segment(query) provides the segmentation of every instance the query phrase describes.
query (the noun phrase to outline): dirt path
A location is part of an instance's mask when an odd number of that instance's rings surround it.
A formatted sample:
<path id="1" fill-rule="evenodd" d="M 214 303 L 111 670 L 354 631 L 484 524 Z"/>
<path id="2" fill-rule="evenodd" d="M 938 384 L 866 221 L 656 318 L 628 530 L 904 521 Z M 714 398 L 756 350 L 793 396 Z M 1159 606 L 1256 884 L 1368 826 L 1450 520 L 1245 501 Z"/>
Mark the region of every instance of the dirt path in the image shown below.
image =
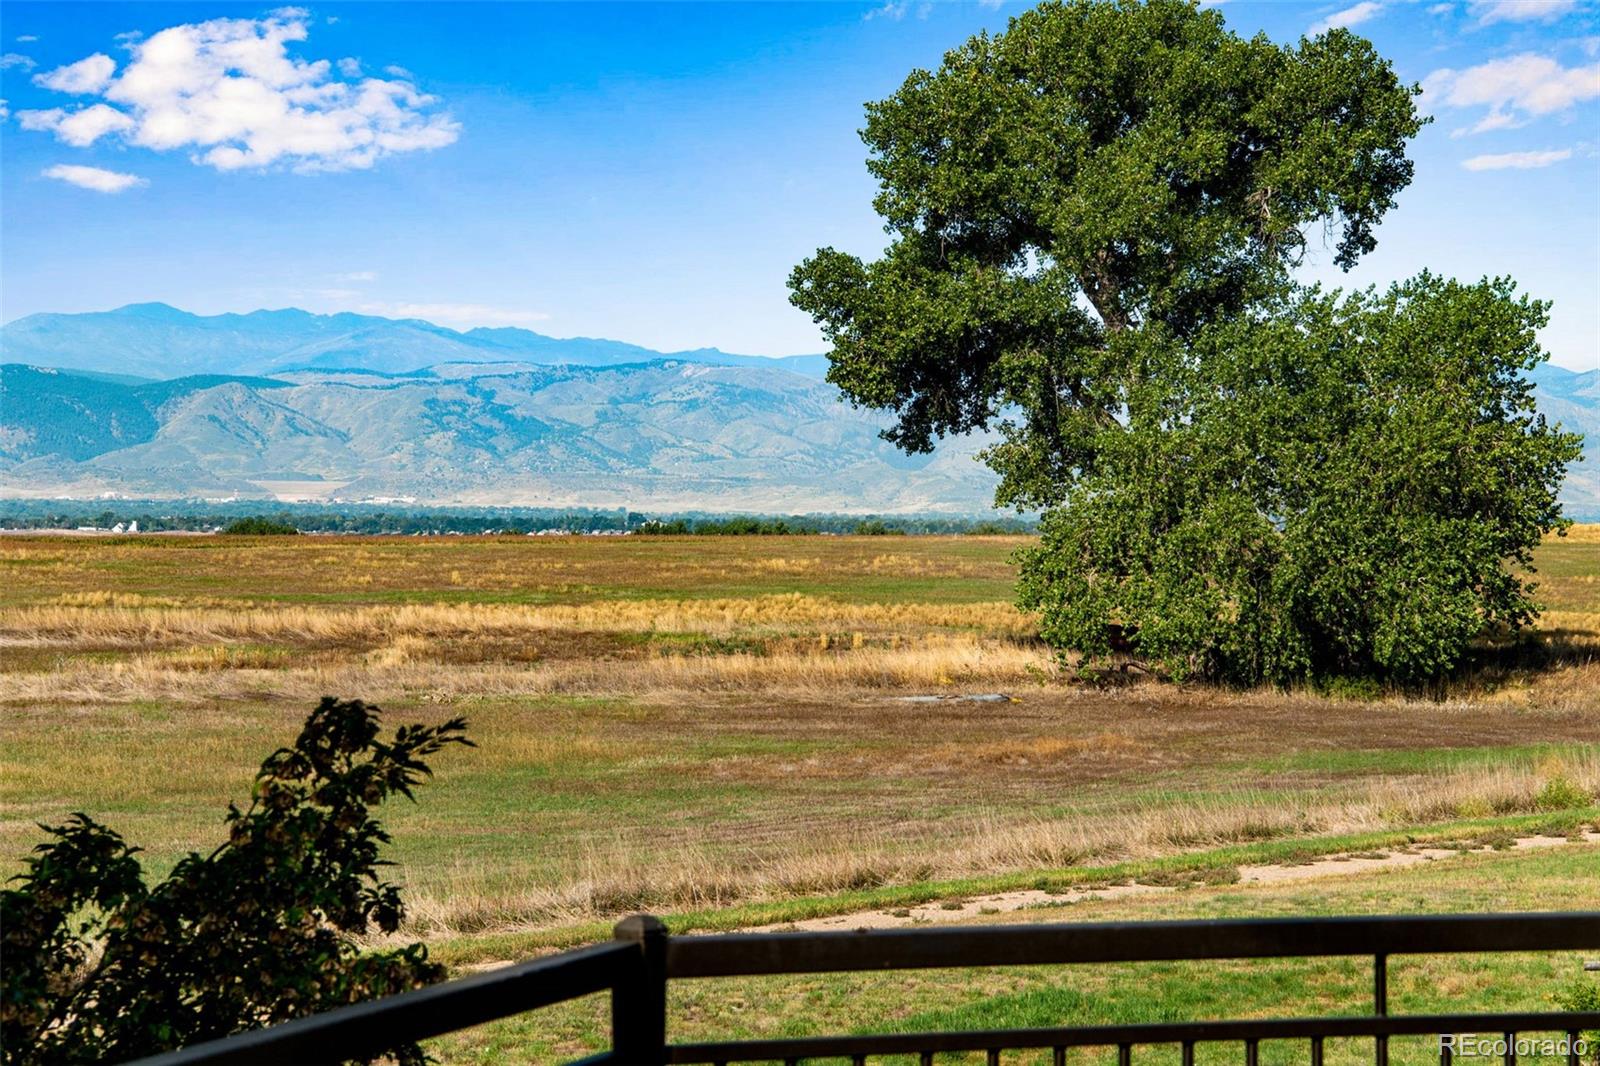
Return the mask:
<path id="1" fill-rule="evenodd" d="M 752 927 L 743 931 L 828 931 L 885 929 L 958 922 L 967 919 L 1034 908 L 1057 906 L 1093 899 L 1115 899 L 1175 892 L 1182 885 L 1152 884 L 1134 882 L 1056 891 L 1022 890 L 941 901 L 904 908 L 837 915 Z M 1296 865 L 1253 865 L 1239 867 L 1238 884 L 1286 884 L 1455 859 L 1462 855 L 1495 851 L 1491 845 L 1467 849 L 1421 846 L 1382 853 L 1334 854 Z M 1508 847 L 1516 851 L 1565 846 L 1592 846 L 1600 844 L 1600 830 L 1583 831 L 1577 844 L 1567 837 L 1533 836 L 1513 840 Z"/>

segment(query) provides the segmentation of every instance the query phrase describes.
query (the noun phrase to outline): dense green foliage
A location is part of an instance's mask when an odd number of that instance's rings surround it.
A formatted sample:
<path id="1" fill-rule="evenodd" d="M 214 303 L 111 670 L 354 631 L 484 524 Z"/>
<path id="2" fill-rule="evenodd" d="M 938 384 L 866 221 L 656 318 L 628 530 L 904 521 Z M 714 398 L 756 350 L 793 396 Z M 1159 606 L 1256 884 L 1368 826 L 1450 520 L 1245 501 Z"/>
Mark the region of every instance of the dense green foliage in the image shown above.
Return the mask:
<path id="1" fill-rule="evenodd" d="M 249 809 L 228 808 L 228 840 L 208 855 L 189 853 L 166 879 L 149 885 L 132 848 L 116 833 L 81 813 L 47 831 L 53 839 L 37 847 L 17 887 L 0 894 L 5 964 L 0 999 L 4 1062 L 18 1065 L 123 1061 L 430 983 L 444 976 L 420 943 L 384 951 L 359 951 L 352 937 L 374 929 L 394 933 L 404 914 L 399 888 L 379 878 L 380 846 L 390 839 L 369 810 L 394 794 L 407 796 L 430 773 L 424 758 L 466 739 L 460 718 L 435 727 L 404 726 L 389 740 L 380 739 L 378 708 L 326 698 L 310 717 L 293 747 L 278 750 L 261 765 Z M 420 1048 L 410 1045 L 393 1050 L 400 1063 L 421 1063 Z"/>
<path id="2" fill-rule="evenodd" d="M 1530 589 L 1509 572 L 1560 518 L 1553 496 L 1577 443 L 1535 417 L 1525 374 L 1543 358 L 1532 338 L 1546 311 L 1499 281 L 1464 287 L 1425 275 L 1390 292 L 1339 299 L 1293 285 L 1313 224 L 1338 230 L 1334 261 L 1347 268 L 1374 246 L 1373 229 L 1412 175 L 1404 144 L 1421 126 L 1408 88 L 1367 42 L 1341 29 L 1285 47 L 1227 32 L 1221 14 L 1182 0 L 1051 0 L 949 53 L 937 72 L 915 71 L 891 98 L 868 106 L 865 137 L 892 243 L 875 263 L 824 248 L 794 270 L 792 302 L 815 317 L 833 344 L 831 378 L 856 402 L 896 413 L 890 440 L 926 452 L 936 436 L 989 426 L 1002 436 L 985 458 L 1002 477 L 997 503 L 1045 510 L 1043 546 L 1023 556 L 1022 605 L 1041 611 L 1047 640 L 1101 659 L 1117 644 L 1171 672 L 1250 682 L 1335 674 L 1415 680 L 1448 671 L 1475 638 L 1531 619 Z"/>
<path id="3" fill-rule="evenodd" d="M 833 346 L 829 378 L 860 403 L 893 409 L 900 418 L 890 437 L 910 450 L 930 451 L 934 437 L 996 422 L 1007 440 L 989 459 L 1003 475 L 1001 502 L 1041 508 L 1062 502 L 1076 472 L 1093 467 L 1101 444 L 1141 377 L 1140 350 L 1114 338 L 1147 329 L 1182 339 L 1274 292 L 1304 250 L 1303 228 L 1319 219 L 1342 224 L 1337 257 L 1347 263 L 1372 246 L 1371 228 L 1411 177 L 1403 145 L 1420 128 L 1410 95 L 1368 43 L 1341 29 L 1289 48 L 1229 34 L 1219 13 L 1179 0 L 1130 3 L 1086 0 L 1043 5 L 1016 18 L 1002 36 L 980 35 L 948 54 L 938 72 L 916 71 L 891 98 L 868 106 L 864 136 L 892 242 L 883 258 L 869 264 L 827 248 L 797 267 L 791 280 L 794 303 L 817 318 Z"/>
<path id="4" fill-rule="evenodd" d="M 1103 657 L 1115 626 L 1133 634 L 1140 654 L 1171 672 L 1246 681 L 1360 675 L 1413 683 L 1448 672 L 1485 631 L 1517 629 L 1533 617 L 1530 589 L 1506 564 L 1527 565 L 1544 531 L 1560 522 L 1554 487 L 1578 444 L 1537 417 L 1522 371 L 1542 357 L 1533 331 L 1544 322 L 1544 305 L 1514 296 L 1509 281 L 1462 285 L 1426 275 L 1380 295 L 1301 293 L 1287 304 L 1205 330 L 1190 345 L 1154 345 L 1135 420 L 1106 441 L 1101 465 L 1076 483 L 1068 504 L 1046 515 L 1041 545 L 1024 556 L 1022 605 L 1042 612 L 1044 634 L 1052 643 Z"/>
<path id="5" fill-rule="evenodd" d="M 298 528 L 292 524 L 263 516 L 252 516 L 234 520 L 221 530 L 226 535 L 294 535 L 299 533 Z"/>

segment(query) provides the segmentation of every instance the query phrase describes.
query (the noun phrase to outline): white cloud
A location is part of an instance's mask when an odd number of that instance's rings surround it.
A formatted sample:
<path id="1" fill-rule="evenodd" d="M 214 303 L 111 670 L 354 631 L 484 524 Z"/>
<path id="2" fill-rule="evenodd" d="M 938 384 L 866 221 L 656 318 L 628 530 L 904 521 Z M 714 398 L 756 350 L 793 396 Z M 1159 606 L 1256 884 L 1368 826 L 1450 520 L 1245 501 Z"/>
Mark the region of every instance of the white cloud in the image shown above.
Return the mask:
<path id="1" fill-rule="evenodd" d="M 1381 12 L 1383 5 L 1373 0 L 1362 0 L 1352 6 L 1338 11 L 1315 23 L 1309 28 L 1308 33 L 1315 35 L 1332 29 L 1353 27 L 1369 20 Z"/>
<path id="2" fill-rule="evenodd" d="M 475 326 L 520 325 L 547 320 L 551 316 L 541 312 L 501 308 L 477 304 L 392 302 L 363 304 L 357 309 L 363 313 L 398 318 L 415 318 L 452 326 L 470 327 Z"/>
<path id="3" fill-rule="evenodd" d="M 1443 68 L 1428 75 L 1422 82 L 1424 103 L 1429 107 L 1487 108 L 1486 114 L 1467 132 L 1476 133 L 1525 125 L 1529 118 L 1561 112 L 1583 102 L 1600 97 L 1600 63 L 1567 68 L 1551 57 L 1525 53 L 1459 71 Z"/>
<path id="4" fill-rule="evenodd" d="M 62 181 L 83 188 L 103 193 L 119 193 L 130 188 L 148 184 L 145 180 L 135 175 L 86 166 L 60 164 L 48 168 L 41 172 L 42 176 Z"/>
<path id="5" fill-rule="evenodd" d="M 371 282 L 376 280 L 378 276 L 376 272 L 368 270 L 334 274 L 330 277 L 336 281 L 347 283 L 364 282 Z"/>
<path id="6" fill-rule="evenodd" d="M 6 53 L 0 56 L 0 70 L 19 68 L 26 70 L 34 68 L 37 63 L 30 57 L 17 53 Z"/>
<path id="7" fill-rule="evenodd" d="M 10 111 L 8 106 L 8 102 L 6 99 L 0 98 L 0 120 L 4 120 L 10 117 Z"/>
<path id="8" fill-rule="evenodd" d="M 40 38 L 36 35 L 20 35 L 15 38 L 15 41 L 19 43 L 30 43 L 38 41 Z"/>
<path id="9" fill-rule="evenodd" d="M 55 130 L 66 113 L 60 108 L 43 111 L 37 110 L 25 110 L 18 112 L 17 119 L 22 128 L 26 130 L 43 131 L 51 131 Z"/>
<path id="10" fill-rule="evenodd" d="M 1483 25 L 1504 21 L 1553 21 L 1563 16 L 1577 7 L 1577 0 L 1473 0 L 1469 11 Z"/>
<path id="11" fill-rule="evenodd" d="M 1455 9 L 1454 3 L 1444 2 L 1434 4 L 1427 8 L 1427 12 L 1431 15 L 1440 16 L 1452 13 Z"/>
<path id="12" fill-rule="evenodd" d="M 914 5 L 910 0 L 890 0 L 880 6 L 869 10 L 863 16 L 863 21 L 869 21 L 879 18 L 886 18 L 896 21 L 901 21 L 908 12 L 913 12 L 918 19 L 926 19 L 932 10 L 931 0 L 925 0 Z"/>
<path id="13" fill-rule="evenodd" d="M 340 58 L 337 65 L 340 72 L 344 77 L 354 79 L 361 77 L 362 69 L 360 61 L 352 57 Z"/>
<path id="14" fill-rule="evenodd" d="M 402 66 L 392 64 L 384 67 L 384 72 L 394 77 L 409 81 L 414 80 L 414 76 L 411 71 Z"/>
<path id="15" fill-rule="evenodd" d="M 78 147 L 87 147 L 106 134 L 124 131 L 133 127 L 134 121 L 121 111 L 104 104 L 96 104 L 70 112 L 58 109 L 18 111 L 18 120 L 24 129 L 53 131 L 61 142 Z"/>
<path id="16" fill-rule="evenodd" d="M 1531 169 L 1545 167 L 1570 158 L 1573 153 L 1569 150 L 1548 150 L 1482 155 L 1465 160 L 1461 166 L 1470 171 L 1480 171 L 1510 169 Z"/>
<path id="17" fill-rule="evenodd" d="M 53 130 L 66 143 L 89 143 L 94 121 L 101 125 L 96 137 L 115 131 L 126 144 L 162 151 L 188 149 L 194 162 L 227 171 L 285 164 L 297 172 L 364 169 L 387 155 L 442 147 L 457 140 L 460 126 L 407 78 L 355 78 L 342 63 L 347 81 L 334 75 L 334 65 L 325 60 L 308 61 L 290 54 L 290 44 L 308 39 L 307 15 L 299 9 L 283 8 L 259 20 L 226 18 L 169 27 L 129 46 L 131 57 L 119 74 L 109 56 L 97 55 L 35 79 L 41 84 L 67 92 L 102 91 L 107 112 L 124 117 L 125 124 L 102 111 L 73 123 L 79 112 L 38 119 L 28 128 Z"/>
<path id="18" fill-rule="evenodd" d="M 98 93 L 106 87 L 115 71 L 116 63 L 111 57 L 102 53 L 97 53 L 83 59 L 34 77 L 35 84 L 55 91 L 79 95 Z"/>

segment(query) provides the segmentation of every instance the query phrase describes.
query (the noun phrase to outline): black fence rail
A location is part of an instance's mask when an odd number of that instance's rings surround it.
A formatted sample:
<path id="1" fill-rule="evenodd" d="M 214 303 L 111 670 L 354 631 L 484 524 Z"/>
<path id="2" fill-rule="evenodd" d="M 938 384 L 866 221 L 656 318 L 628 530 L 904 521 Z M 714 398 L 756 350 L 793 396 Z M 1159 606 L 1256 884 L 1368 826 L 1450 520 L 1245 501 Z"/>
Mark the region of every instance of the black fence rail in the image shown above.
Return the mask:
<path id="1" fill-rule="evenodd" d="M 141 1060 L 140 1066 L 241 1066 L 272 1063 L 335 1063 L 379 1055 L 386 1049 L 605 990 L 611 992 L 613 1048 L 584 1062 L 631 1064 L 769 1062 L 911 1056 L 928 1065 L 941 1053 L 983 1053 L 995 1065 L 1007 1050 L 1047 1051 L 1059 1065 L 1071 1047 L 1115 1048 L 1119 1066 L 1129 1066 L 1140 1046 L 1176 1046 L 1189 1066 L 1199 1044 L 1239 1044 L 1245 1066 L 1256 1066 L 1262 1041 L 1300 1041 L 1312 1066 L 1321 1066 L 1326 1039 L 1371 1038 L 1376 1066 L 1386 1066 L 1391 1036 L 1490 1034 L 1505 1041 L 1504 1061 L 1514 1064 L 1519 1034 L 1546 1034 L 1563 1043 L 1568 1066 L 1579 1066 L 1582 1031 L 1600 1028 L 1600 1011 L 1389 1015 L 1388 962 L 1390 956 L 1588 950 L 1600 948 L 1600 912 L 1577 913 L 1299 918 L 1288 919 L 984 926 L 882 931 L 669 936 L 660 920 L 639 914 L 620 922 L 613 941 Z M 975 1031 L 849 1035 L 701 1043 L 667 1042 L 667 987 L 670 980 L 742 976 L 944 968 L 1338 956 L 1372 959 L 1373 1013 L 1346 1017 L 1229 1020 Z M 1449 1040 L 1440 1039 L 1440 1062 L 1449 1066 L 1456 1055 Z"/>

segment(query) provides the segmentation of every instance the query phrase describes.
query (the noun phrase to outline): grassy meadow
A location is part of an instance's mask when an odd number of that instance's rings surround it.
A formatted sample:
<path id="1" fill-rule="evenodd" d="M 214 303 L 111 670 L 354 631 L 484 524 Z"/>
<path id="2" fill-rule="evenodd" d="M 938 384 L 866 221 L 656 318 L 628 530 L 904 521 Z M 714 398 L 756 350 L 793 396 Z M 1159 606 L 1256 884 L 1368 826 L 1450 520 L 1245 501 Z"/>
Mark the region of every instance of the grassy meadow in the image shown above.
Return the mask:
<path id="1" fill-rule="evenodd" d="M 1470 671 L 1437 693 L 1226 691 L 1116 672 L 1095 686 L 1072 680 L 1010 603 L 1016 537 L 273 538 L 8 536 L 0 540 L 0 847 L 13 870 L 46 823 L 83 809 L 125 833 L 156 867 L 219 841 L 225 803 L 246 797 L 255 765 L 292 734 L 320 695 L 359 696 L 382 705 L 391 724 L 466 715 L 478 748 L 446 752 L 418 803 L 386 812 L 412 913 L 408 929 L 455 966 L 484 965 L 603 937 L 616 916 L 643 908 L 670 915 L 676 929 L 729 929 L 907 907 L 1029 887 L 1053 892 L 1129 883 L 1180 886 L 1163 895 L 1063 899 L 991 920 L 1600 906 L 1600 843 L 1470 853 L 1436 862 L 1293 883 L 1236 883 L 1241 865 L 1302 863 L 1319 854 L 1392 854 L 1431 840 L 1462 848 L 1595 825 L 1600 784 L 1600 527 L 1581 527 L 1543 547 L 1537 559 L 1547 611 L 1533 640 L 1483 651 Z M 1360 965 L 1335 962 L 1228 969 L 1180 995 L 1184 966 L 1123 972 L 997 971 L 963 979 L 858 977 L 710 983 L 677 992 L 673 1034 L 703 1037 L 891 1026 L 1042 1024 L 1045 1020 L 1204 1016 L 1263 997 L 1262 1014 L 1359 1004 L 1367 978 Z M 1422 1009 L 1453 993 L 1480 1005 L 1547 1002 L 1573 960 L 1542 958 L 1406 963 L 1395 979 L 1396 1010 Z M 450 1038 L 435 1050 L 448 1061 L 547 1060 L 601 1044 L 605 1004 L 588 1002 Z M 1263 1047 L 1264 1062 L 1294 1061 L 1290 1050 Z"/>

